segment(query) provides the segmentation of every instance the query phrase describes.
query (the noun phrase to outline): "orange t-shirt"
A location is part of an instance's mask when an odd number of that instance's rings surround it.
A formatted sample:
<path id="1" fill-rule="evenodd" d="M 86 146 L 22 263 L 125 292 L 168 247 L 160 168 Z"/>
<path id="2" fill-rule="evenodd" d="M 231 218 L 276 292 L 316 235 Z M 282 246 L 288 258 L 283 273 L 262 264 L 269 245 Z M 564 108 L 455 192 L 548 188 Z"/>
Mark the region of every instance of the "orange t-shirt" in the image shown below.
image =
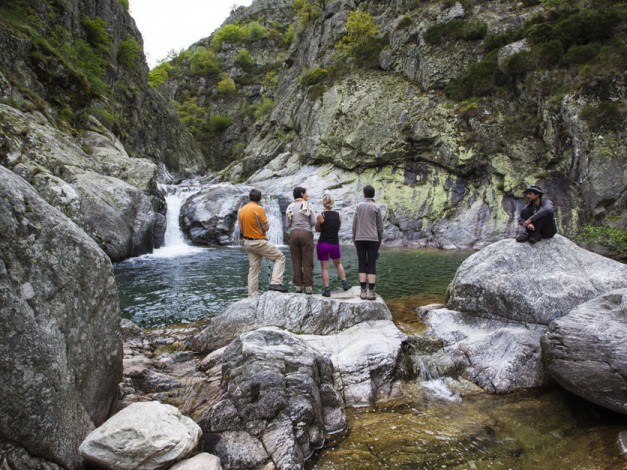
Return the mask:
<path id="1" fill-rule="evenodd" d="M 268 220 L 263 207 L 257 203 L 251 201 L 241 208 L 240 208 L 238 217 L 242 236 L 247 238 L 260 239 L 266 239 L 266 234 L 262 227 L 263 224 L 268 223 Z"/>

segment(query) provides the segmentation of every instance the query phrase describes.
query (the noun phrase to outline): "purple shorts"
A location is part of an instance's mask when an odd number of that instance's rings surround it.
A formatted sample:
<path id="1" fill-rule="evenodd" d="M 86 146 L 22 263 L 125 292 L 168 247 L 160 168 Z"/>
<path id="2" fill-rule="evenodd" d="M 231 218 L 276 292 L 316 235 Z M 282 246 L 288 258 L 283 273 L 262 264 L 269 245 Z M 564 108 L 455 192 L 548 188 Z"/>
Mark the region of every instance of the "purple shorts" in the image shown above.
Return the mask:
<path id="1" fill-rule="evenodd" d="M 323 261 L 328 261 L 329 257 L 334 260 L 336 259 L 340 259 L 341 256 L 340 251 L 340 245 L 331 244 L 323 242 L 319 242 L 317 245 L 317 256 L 318 260 Z"/>

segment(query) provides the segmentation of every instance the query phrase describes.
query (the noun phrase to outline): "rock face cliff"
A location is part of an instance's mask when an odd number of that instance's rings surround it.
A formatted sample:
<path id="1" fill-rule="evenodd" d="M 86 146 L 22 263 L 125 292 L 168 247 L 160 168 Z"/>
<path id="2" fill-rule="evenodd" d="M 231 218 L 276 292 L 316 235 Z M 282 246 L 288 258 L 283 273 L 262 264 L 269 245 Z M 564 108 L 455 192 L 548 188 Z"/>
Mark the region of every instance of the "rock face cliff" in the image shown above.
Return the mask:
<path id="1" fill-rule="evenodd" d="M 114 261 L 149 252 L 158 244 L 164 229 L 164 203 L 156 184 L 159 166 L 164 164 L 172 173 L 191 174 L 203 173 L 205 165 L 196 144 L 163 97 L 153 91 L 147 84 L 147 68 L 142 50 L 141 36 L 128 12 L 128 3 L 117 0 L 46 2 L 20 0 L 0 6 L 0 164 L 27 179 L 48 202 L 62 211 L 92 236 Z"/>
<path id="2" fill-rule="evenodd" d="M 44 201 L 28 183 L 7 169 L 0 167 L 0 317 L 4 330 L 0 338 L 0 369 L 2 373 L 0 415 L 0 459 L 7 468 L 79 468 L 81 461 L 77 448 L 88 433 L 107 419 L 122 376 L 122 347 L 120 331 L 120 315 L 111 262 L 95 242 L 71 221 Z"/>
<path id="3" fill-rule="evenodd" d="M 304 165 L 327 166 L 325 171 L 347 171 L 351 176 L 339 181 L 322 178 L 315 192 L 344 189 L 344 198 L 357 196 L 361 184 L 372 183 L 381 191 L 379 201 L 388 206 L 388 235 L 406 244 L 476 247 L 512 234 L 526 184 L 539 184 L 557 205 L 560 233 L 574 237 L 585 227 L 588 235 L 608 233 L 625 243 L 625 113 L 619 104 L 625 100 L 624 61 L 619 51 L 624 50 L 625 9 L 611 2 L 579 3 L 558 10 L 541 1 L 505 2 L 326 1 L 322 0 L 286 1 L 257 0 L 249 9 L 237 9 L 222 28 L 169 63 L 161 92 L 182 104 L 186 120 L 206 149 L 211 149 L 210 164 L 231 182 L 239 182 L 266 168 L 266 179 L 285 173 L 285 161 L 293 162 L 291 175 Z M 199 56 L 211 57 L 211 67 L 199 67 Z M 210 121 L 205 128 L 193 118 Z"/>

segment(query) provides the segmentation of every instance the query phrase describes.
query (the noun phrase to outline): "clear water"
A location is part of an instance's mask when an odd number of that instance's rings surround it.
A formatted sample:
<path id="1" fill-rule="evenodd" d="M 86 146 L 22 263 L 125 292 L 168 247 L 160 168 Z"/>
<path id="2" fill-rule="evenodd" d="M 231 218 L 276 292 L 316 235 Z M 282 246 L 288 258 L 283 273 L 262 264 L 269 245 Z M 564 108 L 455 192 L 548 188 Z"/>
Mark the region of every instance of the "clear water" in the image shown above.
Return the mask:
<path id="1" fill-rule="evenodd" d="M 187 245 L 177 246 L 171 245 L 152 254 L 116 263 L 114 267 L 123 316 L 144 327 L 152 327 L 191 322 L 212 317 L 220 313 L 230 304 L 247 296 L 248 257 L 243 247 L 200 248 Z M 431 250 L 383 249 L 379 258 L 377 289 L 380 295 L 392 304 L 407 299 L 415 307 L 416 297 L 442 301 L 447 287 L 459 265 L 471 253 Z M 342 257 L 349 281 L 357 285 L 357 259 L 354 247 L 345 245 L 342 249 Z M 266 290 L 269 283 L 270 266 L 264 260 L 264 268 L 260 277 L 260 290 Z M 281 247 L 287 258 L 284 285 L 291 286 L 292 272 L 289 259 L 289 249 Z M 320 292 L 321 283 L 319 262 L 314 261 L 315 291 Z M 331 286 L 339 289 L 338 276 L 332 267 L 331 274 Z"/>

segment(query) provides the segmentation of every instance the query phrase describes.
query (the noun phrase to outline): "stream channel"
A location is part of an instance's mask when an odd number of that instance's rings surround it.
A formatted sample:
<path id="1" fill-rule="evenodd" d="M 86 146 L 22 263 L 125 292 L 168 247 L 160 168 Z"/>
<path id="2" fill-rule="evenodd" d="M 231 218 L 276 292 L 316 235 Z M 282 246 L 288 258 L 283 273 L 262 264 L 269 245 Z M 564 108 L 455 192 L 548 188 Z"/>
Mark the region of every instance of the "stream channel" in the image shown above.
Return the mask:
<path id="1" fill-rule="evenodd" d="M 626 462 L 620 457 L 616 440 L 619 432 L 627 429 L 627 418 L 600 408 L 559 388 L 523 391 L 505 395 L 488 394 L 473 388 L 449 387 L 452 379 L 443 377 L 421 377 L 402 399 L 371 407 L 347 409 L 348 426 L 345 432 L 329 438 L 324 447 L 307 462 L 307 470 L 337 469 L 358 470 L 391 468 L 404 469 L 560 469 L 601 470 L 627 469 Z M 181 205 L 192 192 L 174 191 L 170 188 L 168 196 L 168 225 L 164 246 L 151 254 L 116 263 L 114 267 L 123 316 L 146 328 L 193 322 L 217 315 L 228 305 L 245 297 L 248 259 L 242 246 L 205 248 L 188 245 L 179 227 L 178 219 Z M 406 249 L 382 249 L 378 266 L 377 292 L 385 299 L 398 327 L 409 335 L 419 335 L 423 327 L 416 314 L 416 308 L 422 305 L 443 302 L 446 289 L 459 265 L 473 252 Z M 357 257 L 353 246 L 342 246 L 342 259 L 350 282 L 356 283 Z M 282 243 L 280 211 L 267 207 L 271 227 L 278 227 L 269 235 L 278 245 Z M 288 247 L 280 246 L 287 258 L 284 283 L 289 286 L 292 275 Z M 321 292 L 320 269 L 316 261 L 314 271 L 315 293 Z M 263 291 L 267 286 L 270 266 L 265 265 L 259 282 Z M 332 288 L 340 288 L 336 273 L 331 269 Z"/>

